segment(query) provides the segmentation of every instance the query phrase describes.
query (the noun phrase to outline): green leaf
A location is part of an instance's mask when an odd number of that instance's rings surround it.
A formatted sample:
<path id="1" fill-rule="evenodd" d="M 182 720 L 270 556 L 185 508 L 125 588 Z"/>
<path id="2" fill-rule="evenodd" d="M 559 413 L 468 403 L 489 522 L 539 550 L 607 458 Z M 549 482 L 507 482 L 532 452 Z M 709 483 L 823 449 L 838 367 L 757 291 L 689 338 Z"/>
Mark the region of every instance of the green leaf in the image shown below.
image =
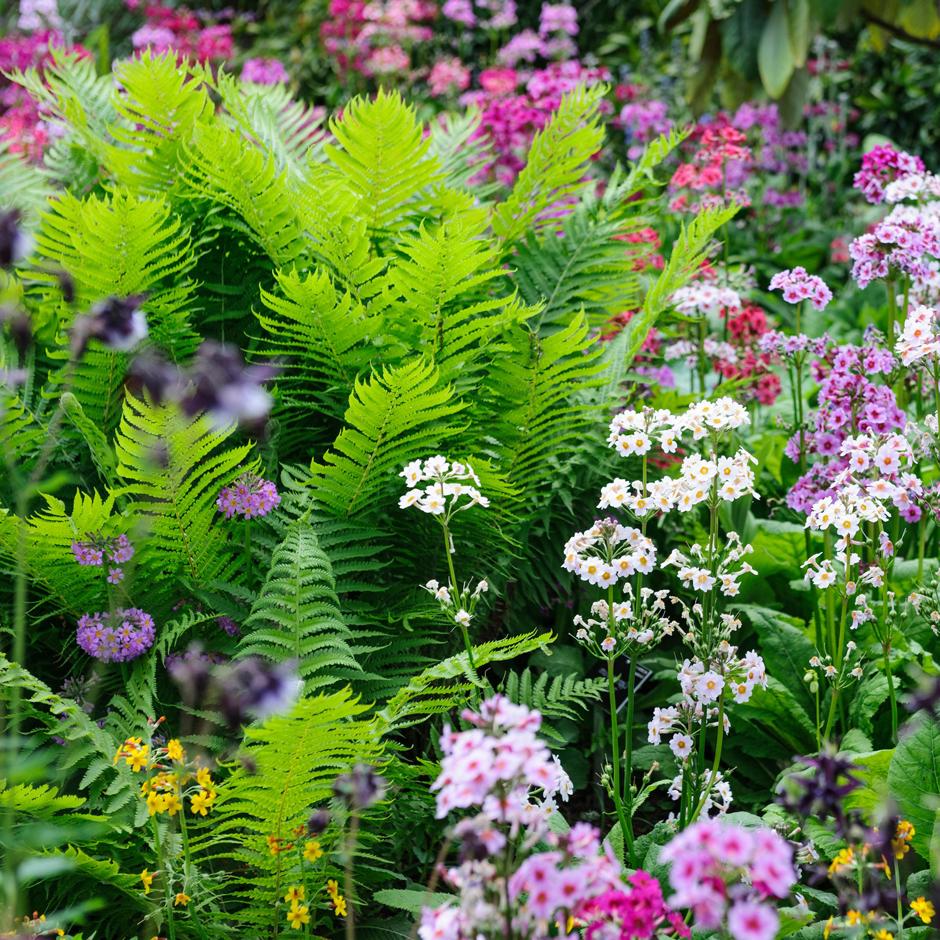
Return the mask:
<path id="1" fill-rule="evenodd" d="M 758 67 L 763 85 L 770 97 L 779 98 L 784 92 L 796 65 L 790 41 L 790 28 L 787 13 L 787 0 L 775 0 L 765 24 L 758 48 Z"/>
<path id="2" fill-rule="evenodd" d="M 938 871 L 938 855 L 934 835 L 940 811 L 940 723 L 927 716 L 919 716 L 903 729 L 888 770 L 888 784 L 901 816 L 911 821 L 915 828 L 912 846 L 923 858 L 931 862 L 931 869 Z"/>
<path id="3" fill-rule="evenodd" d="M 424 907 L 432 908 L 456 901 L 455 895 L 418 890 L 396 889 L 386 889 L 375 892 L 372 898 L 373 902 L 398 910 L 402 910 L 414 915 L 419 915 Z"/>

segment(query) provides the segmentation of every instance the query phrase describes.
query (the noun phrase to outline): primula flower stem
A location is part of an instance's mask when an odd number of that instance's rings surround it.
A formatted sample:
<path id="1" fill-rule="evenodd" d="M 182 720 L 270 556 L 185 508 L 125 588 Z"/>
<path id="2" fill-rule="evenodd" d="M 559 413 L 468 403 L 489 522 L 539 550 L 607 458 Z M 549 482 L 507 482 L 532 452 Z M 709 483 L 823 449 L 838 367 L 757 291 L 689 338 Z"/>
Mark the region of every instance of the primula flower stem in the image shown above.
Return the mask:
<path id="1" fill-rule="evenodd" d="M 612 781 L 613 797 L 617 814 L 628 855 L 627 863 L 630 864 L 632 856 L 632 833 L 626 817 L 623 805 L 620 778 L 620 743 L 613 663 L 613 658 L 609 657 L 607 661 L 608 687 L 610 710 L 611 732 Z"/>
<path id="2" fill-rule="evenodd" d="M 165 865 L 164 853 L 160 837 L 157 814 L 150 816 L 154 837 L 154 845 L 157 856 L 157 869 L 163 878 L 165 890 L 165 900 L 168 936 L 169 940 L 175 940 L 176 934 L 173 907 L 172 887 L 168 870 Z"/>
<path id="3" fill-rule="evenodd" d="M 453 559 L 453 543 L 449 528 L 446 523 L 442 523 L 445 547 L 445 554 L 448 564 L 451 595 L 455 600 L 460 597 Z M 466 624 L 459 624 L 470 667 L 476 674 L 476 669 L 472 646 Z"/>
<path id="4" fill-rule="evenodd" d="M 715 753 L 711 770 L 704 789 L 697 805 L 687 824 L 691 825 L 696 821 L 701 813 L 716 781 L 721 758 L 724 734 L 724 711 L 727 683 L 719 696 L 718 713 L 718 723 Z"/>

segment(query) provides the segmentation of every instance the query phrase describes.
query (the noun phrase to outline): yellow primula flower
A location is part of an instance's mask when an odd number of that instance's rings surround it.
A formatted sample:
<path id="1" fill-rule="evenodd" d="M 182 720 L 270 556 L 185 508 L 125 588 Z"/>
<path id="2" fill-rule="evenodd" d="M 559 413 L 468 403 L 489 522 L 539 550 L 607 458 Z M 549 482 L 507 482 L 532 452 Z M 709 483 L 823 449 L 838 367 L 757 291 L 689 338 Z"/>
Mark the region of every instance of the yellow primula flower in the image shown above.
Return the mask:
<path id="1" fill-rule="evenodd" d="M 144 893 L 148 895 L 151 891 L 151 887 L 156 873 L 151 873 L 146 868 L 138 875 L 143 883 Z"/>
<path id="2" fill-rule="evenodd" d="M 335 916 L 340 917 L 347 917 L 347 903 L 345 897 L 338 895 L 332 898 Z"/>
<path id="3" fill-rule="evenodd" d="M 147 794 L 146 803 L 148 811 L 151 816 L 165 811 L 167 796 L 152 790 Z"/>
<path id="4" fill-rule="evenodd" d="M 873 934 L 874 940 L 893 940 L 894 935 L 884 928 L 882 928 Z"/>
<path id="5" fill-rule="evenodd" d="M 147 766 L 149 751 L 149 746 L 144 744 L 136 748 L 125 754 L 125 762 L 131 768 L 133 772 L 138 772 L 142 770 Z"/>
<path id="6" fill-rule="evenodd" d="M 197 771 L 196 775 L 197 783 L 203 788 L 207 790 L 213 789 L 213 783 L 209 769 L 205 767 L 200 767 Z"/>
<path id="7" fill-rule="evenodd" d="M 839 851 L 833 859 L 829 867 L 828 872 L 830 876 L 840 872 L 845 868 L 851 865 L 854 860 L 854 851 L 852 847 L 848 847 Z"/>
<path id="8" fill-rule="evenodd" d="M 872 919 L 873 914 L 851 909 L 847 911 L 846 915 L 847 925 L 852 926 L 863 925 Z"/>
<path id="9" fill-rule="evenodd" d="M 339 893 L 338 882 L 335 880 L 331 879 L 326 882 L 326 888 L 327 892 L 331 898 L 335 898 Z"/>
<path id="10" fill-rule="evenodd" d="M 303 854 L 304 859 L 309 862 L 313 863 L 323 856 L 323 852 L 319 842 L 315 840 L 310 840 L 306 842 Z"/>
<path id="11" fill-rule="evenodd" d="M 198 791 L 190 797 L 191 807 L 191 813 L 206 816 L 216 797 L 215 791 L 208 791 L 203 789 Z M 272 855 L 276 853 L 272 847 Z"/>
<path id="12" fill-rule="evenodd" d="M 895 835 L 891 842 L 893 855 L 899 860 L 903 859 L 910 850 L 910 843 L 916 832 L 914 826 L 908 821 L 903 819 L 898 822 Z"/>
<path id="13" fill-rule="evenodd" d="M 284 897 L 284 902 L 293 902 L 303 900 L 305 896 L 305 890 L 304 886 L 292 886 L 287 889 L 287 892 Z"/>
<path id="14" fill-rule="evenodd" d="M 183 763 L 185 760 L 185 754 L 180 741 L 174 738 L 169 740 L 166 750 L 167 752 L 167 758 L 178 763 Z"/>
<path id="15" fill-rule="evenodd" d="M 182 804 L 179 796 L 177 792 L 164 795 L 164 811 L 168 813 L 168 815 L 172 816 L 182 809 Z"/>
<path id="16" fill-rule="evenodd" d="M 176 893 L 174 900 L 174 906 L 186 906 L 191 899 L 188 895 L 183 892 Z"/>
<path id="17" fill-rule="evenodd" d="M 287 912 L 287 919 L 292 929 L 301 929 L 302 926 L 310 922 L 309 908 L 305 905 L 300 905 L 295 902 Z"/>
<path id="18" fill-rule="evenodd" d="M 923 897 L 919 897 L 911 903 L 911 909 L 921 920 L 924 924 L 930 924 L 935 915 L 935 909 L 933 903 Z"/>
<path id="19" fill-rule="evenodd" d="M 826 924 L 823 932 L 823 936 L 824 940 L 829 940 L 833 927 L 834 922 L 834 918 L 830 916 Z"/>

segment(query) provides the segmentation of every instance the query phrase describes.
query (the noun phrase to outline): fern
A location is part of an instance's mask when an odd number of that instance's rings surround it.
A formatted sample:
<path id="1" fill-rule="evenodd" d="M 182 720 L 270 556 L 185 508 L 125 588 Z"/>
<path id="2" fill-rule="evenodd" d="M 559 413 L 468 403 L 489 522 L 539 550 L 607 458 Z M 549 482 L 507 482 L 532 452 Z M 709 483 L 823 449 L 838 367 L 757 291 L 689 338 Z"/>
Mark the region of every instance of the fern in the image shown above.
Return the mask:
<path id="1" fill-rule="evenodd" d="M 374 350 L 370 341 L 379 337 L 383 319 L 372 315 L 347 292 L 337 290 L 331 277 L 320 269 L 306 275 L 291 270 L 277 272 L 278 294 L 261 291 L 261 299 L 271 314 L 257 313 L 258 320 L 265 333 L 263 349 L 266 357 L 285 359 L 285 366 L 278 380 L 280 408 L 289 428 L 299 424 L 308 427 L 310 412 L 322 413 L 337 419 L 342 417 L 346 400 L 359 373 L 367 367 Z"/>
<path id="2" fill-rule="evenodd" d="M 9 142 L 0 140 L 0 210 L 16 209 L 20 211 L 26 224 L 30 226 L 34 225 L 52 193 L 47 181 L 39 168 L 29 162 L 21 155 L 11 152 Z"/>
<path id="3" fill-rule="evenodd" d="M 508 198 L 496 208 L 493 219 L 493 230 L 508 248 L 521 239 L 527 232 L 541 230 L 551 221 L 542 217 L 549 207 L 568 199 L 586 186 L 585 176 L 589 161 L 602 145 L 603 133 L 598 106 L 606 91 L 606 86 L 598 85 L 589 88 L 581 86 L 565 95 L 545 128 L 537 133 L 530 148 L 526 165 L 520 173 Z"/>
<path id="4" fill-rule="evenodd" d="M 330 561 L 321 549 L 313 527 L 305 518 L 291 524 L 284 539 L 274 552 L 266 580 L 244 624 L 244 636 L 237 649 L 240 656 L 258 654 L 275 661 L 292 660 L 296 662 L 307 693 L 334 686 L 344 677 L 353 677 L 360 668 L 348 644 L 351 635 L 340 613 Z"/>
<path id="5" fill-rule="evenodd" d="M 491 158 L 492 146 L 485 135 L 476 136 L 480 125 L 481 114 L 472 108 L 462 113 L 445 113 L 430 125 L 430 153 L 440 161 L 442 172 L 442 181 L 446 186 L 471 192 L 476 199 L 484 199 L 497 190 L 497 183 L 487 184 L 471 180 L 481 172 Z"/>
<path id="6" fill-rule="evenodd" d="M 421 191 L 441 179 L 440 161 L 430 153 L 430 142 L 426 139 L 413 107 L 407 105 L 397 93 L 380 90 L 372 101 L 357 96 L 344 107 L 341 119 L 330 121 L 330 129 L 339 146 L 327 144 L 324 150 L 353 193 L 360 197 L 367 220 L 369 236 L 375 238 L 389 233 L 417 208 L 415 201 Z"/>
<path id="7" fill-rule="evenodd" d="M 457 428 L 446 421 L 465 406 L 454 401 L 450 388 L 439 387 L 437 370 L 425 360 L 416 360 L 357 381 L 345 417 L 346 427 L 320 462 L 311 464 L 316 498 L 334 514 L 352 516 L 365 509 L 387 506 L 401 467 L 416 454 L 433 453 L 444 441 L 456 435 Z"/>
<path id="8" fill-rule="evenodd" d="M 89 419 L 75 395 L 66 391 L 61 397 L 61 404 L 64 414 L 80 434 L 88 447 L 93 462 L 105 484 L 112 488 L 116 482 L 116 464 L 114 452 L 98 425 Z"/>
<path id="9" fill-rule="evenodd" d="M 473 647 L 474 669 L 465 650 L 421 672 L 396 694 L 376 716 L 380 726 L 386 734 L 418 723 L 433 715 L 442 713 L 465 704 L 469 693 L 475 688 L 485 688 L 486 684 L 475 671 L 490 663 L 509 660 L 545 647 L 553 641 L 553 634 L 531 632 L 479 644 Z"/>
<path id="10" fill-rule="evenodd" d="M 226 450 L 219 449 L 234 429 L 218 430 L 206 416 L 188 419 L 175 408 L 154 406 L 128 396 L 115 442 L 119 476 L 124 483 L 119 493 L 129 501 L 128 510 L 148 536 L 140 554 L 141 568 L 154 585 L 178 574 L 199 584 L 234 575 L 236 564 L 227 545 L 228 535 L 214 503 L 221 487 L 230 482 L 241 471 L 251 469 L 250 446 L 245 445 Z"/>
<path id="11" fill-rule="evenodd" d="M 368 708 L 350 697 L 348 690 L 328 695 L 321 694 L 300 700 L 289 714 L 272 718 L 262 725 L 245 728 L 244 763 L 236 767 L 220 790 L 211 822 L 194 837 L 197 853 L 228 860 L 254 874 L 231 890 L 245 906 L 234 915 L 240 924 L 250 925 L 250 935 L 259 936 L 284 918 L 276 903 L 286 885 L 297 880 L 293 872 L 296 856 L 292 853 L 271 855 L 268 836 L 292 842 L 294 829 L 308 818 L 311 808 L 331 798 L 334 777 L 360 762 L 375 764 L 383 757 L 376 720 L 364 718 Z M 226 915 L 226 929 L 233 929 L 233 915 Z"/>

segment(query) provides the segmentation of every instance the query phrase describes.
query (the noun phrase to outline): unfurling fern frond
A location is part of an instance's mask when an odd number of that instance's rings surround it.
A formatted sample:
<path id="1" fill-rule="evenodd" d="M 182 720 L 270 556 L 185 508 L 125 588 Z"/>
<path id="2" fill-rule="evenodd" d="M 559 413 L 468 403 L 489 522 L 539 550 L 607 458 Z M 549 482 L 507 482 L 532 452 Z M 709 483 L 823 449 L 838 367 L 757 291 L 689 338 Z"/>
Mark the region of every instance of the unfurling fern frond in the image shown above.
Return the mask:
<path id="1" fill-rule="evenodd" d="M 425 360 L 417 359 L 375 375 L 366 380 L 357 380 L 345 418 L 346 426 L 322 460 L 311 465 L 316 500 L 333 514 L 353 516 L 370 507 L 380 513 L 397 502 L 398 474 L 403 466 L 417 454 L 434 454 L 445 441 L 454 437 L 458 430 L 448 419 L 466 406 L 456 401 L 450 388 L 440 386 L 437 369 Z"/>
<path id="2" fill-rule="evenodd" d="M 606 91 L 605 85 L 581 86 L 566 94 L 545 128 L 537 133 L 530 148 L 526 165 L 520 173 L 508 198 L 497 207 L 493 220 L 493 231 L 501 238 L 508 249 L 528 232 L 539 230 L 553 221 L 542 217 L 548 208 L 573 196 L 588 185 L 586 173 L 590 159 L 600 149 L 604 134 L 600 119 L 599 104 Z"/>
<path id="3" fill-rule="evenodd" d="M 341 418 L 350 392 L 375 351 L 369 341 L 379 336 L 383 319 L 372 315 L 347 292 L 338 290 L 328 274 L 320 269 L 306 275 L 291 270 L 277 272 L 277 293 L 260 292 L 262 301 L 271 313 L 257 312 L 257 318 L 264 332 L 261 348 L 265 356 L 284 359 L 285 364 L 278 378 L 279 402 L 289 429 L 298 423 L 309 426 L 311 414 L 325 414 L 336 419 Z"/>
<path id="4" fill-rule="evenodd" d="M 295 852 L 271 853 L 269 837 L 283 845 L 294 840 L 294 830 L 305 823 L 312 808 L 331 798 L 334 778 L 358 763 L 377 764 L 383 757 L 377 722 L 364 718 L 368 707 L 351 698 L 348 690 L 329 695 L 317 695 L 300 700 L 289 714 L 270 718 L 263 724 L 245 729 L 244 760 L 220 788 L 212 818 L 203 832 L 193 826 L 197 854 L 229 859 L 242 871 L 247 866 L 252 875 L 232 889 L 244 905 L 236 914 L 239 924 L 250 925 L 249 936 L 264 936 L 284 918 L 277 902 L 286 884 L 299 882 L 299 870 L 294 877 Z M 233 929 L 232 915 L 226 915 L 226 929 Z M 233 875 L 226 884 L 237 884 Z"/>
<path id="5" fill-rule="evenodd" d="M 178 574 L 200 585 L 233 574 L 235 566 L 228 543 L 229 536 L 215 504 L 219 490 L 241 471 L 251 469 L 249 444 L 226 450 L 219 449 L 234 428 L 218 430 L 206 416 L 189 419 L 172 406 L 154 406 L 129 396 L 126 401 L 115 443 L 119 476 L 125 484 L 120 493 L 130 501 L 129 510 L 148 536 L 140 554 L 140 564 L 154 585 Z"/>
<path id="6" fill-rule="evenodd" d="M 289 660 L 294 661 L 309 693 L 335 686 L 344 679 L 354 678 L 359 666 L 348 643 L 352 635 L 342 619 L 330 562 L 320 546 L 311 523 L 303 517 L 290 526 L 282 542 L 274 551 L 266 580 L 244 624 L 244 635 L 238 649 L 239 656 L 256 654 L 278 662 Z"/>
<path id="7" fill-rule="evenodd" d="M 420 208 L 414 201 L 420 192 L 441 179 L 440 161 L 430 153 L 430 142 L 426 139 L 413 107 L 406 104 L 397 92 L 380 90 L 372 100 L 356 97 L 343 108 L 342 118 L 330 121 L 330 129 L 340 146 L 326 144 L 325 151 L 353 193 L 360 197 L 370 236 L 374 238 L 389 233 L 410 213 Z"/>
<path id="8" fill-rule="evenodd" d="M 500 639 L 473 646 L 473 667 L 465 650 L 421 672 L 396 694 L 376 716 L 384 734 L 419 723 L 428 717 L 465 705 L 469 691 L 475 687 L 485 689 L 488 685 L 479 676 L 477 671 L 489 663 L 506 661 L 546 647 L 555 639 L 551 633 L 530 632 Z"/>

